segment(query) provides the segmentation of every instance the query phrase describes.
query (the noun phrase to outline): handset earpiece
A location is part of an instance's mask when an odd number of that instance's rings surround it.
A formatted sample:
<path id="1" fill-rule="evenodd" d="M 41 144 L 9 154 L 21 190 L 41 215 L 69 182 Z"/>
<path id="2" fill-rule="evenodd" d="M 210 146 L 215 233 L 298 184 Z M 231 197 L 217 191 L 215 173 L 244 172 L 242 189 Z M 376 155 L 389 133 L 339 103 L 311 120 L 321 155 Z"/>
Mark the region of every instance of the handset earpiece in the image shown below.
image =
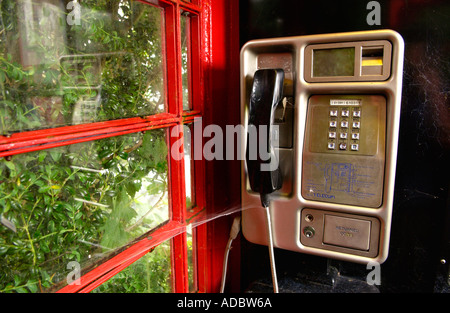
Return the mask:
<path id="1" fill-rule="evenodd" d="M 282 69 L 263 69 L 255 71 L 253 83 L 250 97 L 246 154 L 246 162 L 250 186 L 253 191 L 260 193 L 263 206 L 268 206 L 267 195 L 282 188 L 282 175 L 277 156 L 272 141 L 274 119 L 276 106 L 282 101 L 283 94 L 284 72 Z"/>

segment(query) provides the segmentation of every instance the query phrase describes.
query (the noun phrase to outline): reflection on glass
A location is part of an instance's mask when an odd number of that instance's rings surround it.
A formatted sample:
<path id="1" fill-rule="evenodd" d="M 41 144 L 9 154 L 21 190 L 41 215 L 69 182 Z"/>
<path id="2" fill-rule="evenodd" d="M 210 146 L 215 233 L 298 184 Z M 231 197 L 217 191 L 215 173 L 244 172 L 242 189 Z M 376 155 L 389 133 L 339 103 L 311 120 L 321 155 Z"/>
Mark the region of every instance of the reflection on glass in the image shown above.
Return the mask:
<path id="1" fill-rule="evenodd" d="M 144 256 L 100 286 L 91 292 L 95 293 L 168 293 L 172 291 L 171 286 L 171 270 L 170 247 L 170 241 L 166 241 L 159 245 L 152 251 Z"/>
<path id="2" fill-rule="evenodd" d="M 189 125 L 183 125 L 184 137 L 184 157 L 185 179 L 186 205 L 187 210 L 191 208 L 195 205 L 195 199 L 193 191 L 193 159 L 192 154 L 193 156 L 192 145 L 192 138 L 191 129 Z"/>
<path id="3" fill-rule="evenodd" d="M 181 27 L 181 40 L 182 40 L 181 44 L 182 82 L 182 87 L 183 109 L 186 111 L 191 109 L 190 92 L 189 80 L 190 78 L 190 50 L 189 43 L 190 33 L 189 35 L 190 28 L 189 26 L 190 20 L 189 16 L 185 14 L 182 14 L 180 19 Z"/>
<path id="4" fill-rule="evenodd" d="M 164 59 L 162 54 L 164 42 L 162 38 L 162 9 L 136 1 L 110 0 L 94 0 L 70 1 L 71 6 L 64 6 L 67 1 L 47 0 L 34 1 L 26 0 L 2 0 L 0 8 L 0 134 L 26 130 L 154 114 L 165 111 L 164 88 Z"/>
<path id="5" fill-rule="evenodd" d="M 0 162 L 0 258 L 0 292 L 42 292 L 60 282 L 64 284 L 71 270 L 67 268 L 69 262 L 74 261 L 80 265 L 81 273 L 89 266 L 94 266 L 114 251 L 169 219 L 167 188 L 167 150 L 165 130 L 155 130 L 133 134 L 19 155 L 8 161 L 3 158 Z"/>
<path id="6" fill-rule="evenodd" d="M 188 274 L 189 288 L 189 292 L 196 292 L 197 290 L 195 275 L 196 275 L 195 269 L 196 269 L 195 247 L 195 240 L 194 229 L 193 229 L 191 224 L 189 224 L 186 228 L 187 242 L 188 264 Z"/>

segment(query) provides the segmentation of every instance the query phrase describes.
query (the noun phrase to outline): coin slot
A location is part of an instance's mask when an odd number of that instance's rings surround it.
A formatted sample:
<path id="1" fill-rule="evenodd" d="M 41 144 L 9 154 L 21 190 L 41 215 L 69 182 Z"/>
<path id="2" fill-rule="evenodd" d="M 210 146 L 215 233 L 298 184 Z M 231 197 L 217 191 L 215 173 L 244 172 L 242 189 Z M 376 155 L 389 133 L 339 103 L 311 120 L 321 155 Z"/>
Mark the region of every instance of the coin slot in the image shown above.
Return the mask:
<path id="1" fill-rule="evenodd" d="M 377 46 L 375 47 L 362 47 L 361 60 L 361 75 L 383 75 L 383 64 L 384 50 L 383 46 Z"/>

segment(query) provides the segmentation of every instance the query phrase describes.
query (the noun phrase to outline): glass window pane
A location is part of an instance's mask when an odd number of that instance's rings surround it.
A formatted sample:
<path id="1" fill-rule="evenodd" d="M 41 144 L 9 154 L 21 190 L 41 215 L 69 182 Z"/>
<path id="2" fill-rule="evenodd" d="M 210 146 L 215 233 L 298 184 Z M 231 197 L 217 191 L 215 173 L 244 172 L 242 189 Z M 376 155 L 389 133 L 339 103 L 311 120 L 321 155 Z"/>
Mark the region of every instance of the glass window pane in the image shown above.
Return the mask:
<path id="1" fill-rule="evenodd" d="M 33 1 L 29 0 L 3 0 L 0 9 L 1 16 L 0 33 L 0 133 L 4 134 L 19 131 L 155 114 L 166 111 L 165 97 L 163 44 L 163 10 L 139 1 L 126 1 L 120 0 L 102 1 L 94 0 L 72 1 L 65 7 L 66 1 L 52 0 Z"/>
<path id="2" fill-rule="evenodd" d="M 183 13 L 180 18 L 181 28 L 181 37 L 182 43 L 181 41 L 182 73 L 182 88 L 183 106 L 183 110 L 191 110 L 190 91 L 190 29 L 189 25 L 190 23 L 190 19 L 187 13 Z"/>
<path id="3" fill-rule="evenodd" d="M 195 197 L 193 181 L 194 182 L 193 176 L 194 170 L 193 152 L 192 145 L 192 136 L 191 129 L 190 125 L 183 125 L 184 135 L 184 154 L 185 182 L 186 204 L 187 209 L 193 208 L 195 205 Z"/>
<path id="4" fill-rule="evenodd" d="M 189 292 L 196 292 L 197 290 L 196 270 L 197 268 L 196 260 L 195 237 L 195 229 L 193 229 L 192 224 L 189 224 L 186 228 L 187 239 L 188 265 L 188 274 L 189 288 Z"/>
<path id="5" fill-rule="evenodd" d="M 94 293 L 167 293 L 172 292 L 171 275 L 170 242 L 170 240 L 159 245 L 152 251 L 144 256 L 100 286 L 92 291 Z"/>
<path id="6" fill-rule="evenodd" d="M 169 219 L 167 180 L 168 172 L 166 130 L 153 130 L 142 133 L 132 134 L 19 155 L 8 161 L 0 159 L 0 212 L 1 216 L 0 233 L 0 292 L 15 291 L 40 292 L 65 279 L 70 272 L 67 268 L 69 261 L 79 262 L 81 274 L 85 274 L 84 269 L 106 260 L 110 254 L 165 221 Z"/>

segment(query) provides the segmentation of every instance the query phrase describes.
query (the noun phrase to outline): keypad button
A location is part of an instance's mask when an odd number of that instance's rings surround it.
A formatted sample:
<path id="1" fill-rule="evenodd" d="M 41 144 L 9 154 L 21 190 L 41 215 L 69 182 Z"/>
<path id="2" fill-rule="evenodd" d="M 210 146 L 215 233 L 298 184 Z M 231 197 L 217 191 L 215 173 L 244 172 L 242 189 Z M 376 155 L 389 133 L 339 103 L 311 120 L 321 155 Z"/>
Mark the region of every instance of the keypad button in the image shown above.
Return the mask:
<path id="1" fill-rule="evenodd" d="M 329 117 L 328 141 L 327 146 L 329 150 L 336 150 L 344 152 L 347 151 L 351 151 L 355 152 L 359 151 L 360 139 L 360 135 L 362 110 L 360 106 L 342 107 L 335 107 L 331 106 L 329 109 Z"/>

